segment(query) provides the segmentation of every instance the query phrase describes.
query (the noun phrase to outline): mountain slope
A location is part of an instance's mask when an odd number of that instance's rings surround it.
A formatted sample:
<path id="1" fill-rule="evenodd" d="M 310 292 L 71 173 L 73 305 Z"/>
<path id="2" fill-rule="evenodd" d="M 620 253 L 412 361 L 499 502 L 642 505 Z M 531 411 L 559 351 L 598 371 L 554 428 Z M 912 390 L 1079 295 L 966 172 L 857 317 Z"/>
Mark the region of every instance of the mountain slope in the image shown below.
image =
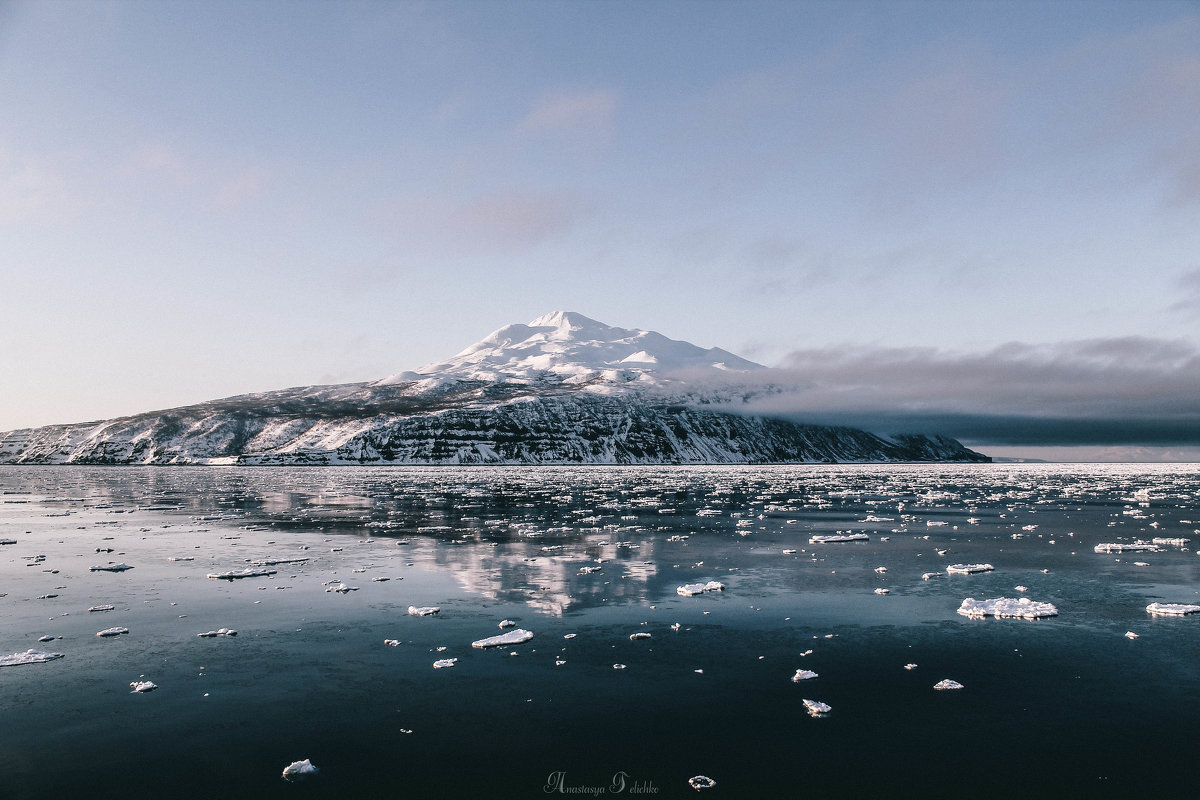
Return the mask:
<path id="1" fill-rule="evenodd" d="M 914 435 L 886 438 L 854 429 L 812 426 L 736 412 L 745 401 L 772 389 L 763 379 L 771 370 L 717 348 L 705 349 L 651 332 L 614 328 L 570 312 L 556 312 L 523 325 L 508 325 L 448 360 L 371 383 L 308 387 L 241 396 L 101 422 L 51 426 L 0 434 L 0 463 L 175 464 L 406 464 L 717 463 L 988 460 L 951 439 Z"/>

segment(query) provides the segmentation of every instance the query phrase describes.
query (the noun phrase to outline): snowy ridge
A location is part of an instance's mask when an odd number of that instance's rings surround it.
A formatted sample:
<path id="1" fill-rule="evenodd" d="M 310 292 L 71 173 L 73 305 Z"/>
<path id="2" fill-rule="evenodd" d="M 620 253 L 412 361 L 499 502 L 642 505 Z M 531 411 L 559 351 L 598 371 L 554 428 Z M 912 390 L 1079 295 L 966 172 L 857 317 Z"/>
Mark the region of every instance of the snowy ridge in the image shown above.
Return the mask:
<path id="1" fill-rule="evenodd" d="M 849 428 L 808 425 L 744 413 L 745 402 L 771 390 L 769 369 L 717 348 L 706 349 L 652 332 L 611 327 L 572 312 L 553 312 L 527 324 L 504 327 L 450 359 L 370 383 L 304 387 L 234 397 L 111 420 L 0 433 L 0 464 L 525 464 L 702 464 L 989 460 L 950 438 L 918 435 L 881 436 Z"/>
<path id="2" fill-rule="evenodd" d="M 373 385 L 386 386 L 417 381 L 474 380 L 492 382 L 515 380 L 553 382 L 582 386 L 592 384 L 592 392 L 618 389 L 632 383 L 642 386 L 658 385 L 684 373 L 696 379 L 707 374 L 729 378 L 729 373 L 750 372 L 768 369 L 719 348 L 704 349 L 687 342 L 673 340 L 656 332 L 626 329 L 607 325 L 575 312 L 555 311 L 523 324 L 506 325 L 447 360 L 384 378 Z"/>

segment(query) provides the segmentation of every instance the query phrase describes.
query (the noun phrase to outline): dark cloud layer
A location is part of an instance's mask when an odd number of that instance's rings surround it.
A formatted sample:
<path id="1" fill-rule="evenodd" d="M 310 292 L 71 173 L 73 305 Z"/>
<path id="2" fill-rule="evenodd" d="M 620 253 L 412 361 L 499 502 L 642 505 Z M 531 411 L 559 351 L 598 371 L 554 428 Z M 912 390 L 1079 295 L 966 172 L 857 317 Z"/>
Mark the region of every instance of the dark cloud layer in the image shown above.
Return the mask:
<path id="1" fill-rule="evenodd" d="M 794 388 L 752 402 L 752 410 L 820 424 L 843 424 L 884 432 L 938 432 L 984 444 L 1200 444 L 1200 351 L 1189 341 L 1123 337 L 1036 345 L 1013 342 L 984 353 L 966 354 L 919 348 L 826 348 L 791 352 L 772 380 Z"/>

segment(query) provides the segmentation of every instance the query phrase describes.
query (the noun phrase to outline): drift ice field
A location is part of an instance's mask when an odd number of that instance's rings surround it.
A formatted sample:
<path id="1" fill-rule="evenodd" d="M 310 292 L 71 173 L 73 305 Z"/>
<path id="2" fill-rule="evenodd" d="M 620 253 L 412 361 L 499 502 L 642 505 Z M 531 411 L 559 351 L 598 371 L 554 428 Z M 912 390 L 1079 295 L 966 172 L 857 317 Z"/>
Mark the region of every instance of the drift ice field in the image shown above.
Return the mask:
<path id="1" fill-rule="evenodd" d="M 812 797 L 916 796 L 1045 797 L 1191 797 L 1200 688 L 1200 477 L 1194 465 L 931 465 L 449 468 L 0 467 L 0 797 L 536 797 L 547 787 L 609 787 L 617 773 L 663 797 L 793 795 L 799 785 Z"/>

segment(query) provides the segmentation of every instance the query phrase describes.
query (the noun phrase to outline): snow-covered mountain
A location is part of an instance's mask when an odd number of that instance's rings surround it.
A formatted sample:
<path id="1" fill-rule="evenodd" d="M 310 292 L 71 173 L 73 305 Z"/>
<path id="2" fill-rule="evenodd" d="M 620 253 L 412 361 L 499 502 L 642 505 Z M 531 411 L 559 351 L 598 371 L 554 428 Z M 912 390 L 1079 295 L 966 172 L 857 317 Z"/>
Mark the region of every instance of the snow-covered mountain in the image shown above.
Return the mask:
<path id="1" fill-rule="evenodd" d="M 653 332 L 612 327 L 572 312 L 553 312 L 524 325 L 507 325 L 447 360 L 372 382 L 299 388 L 246 395 L 100 422 L 48 426 L 0 434 L 0 463 L 159 464 L 432 464 L 717 463 L 988 460 L 952 439 L 917 435 L 881 436 L 854 429 L 807 425 L 745 413 L 745 402 L 773 391 L 770 369 L 718 348 L 706 349 Z"/>

